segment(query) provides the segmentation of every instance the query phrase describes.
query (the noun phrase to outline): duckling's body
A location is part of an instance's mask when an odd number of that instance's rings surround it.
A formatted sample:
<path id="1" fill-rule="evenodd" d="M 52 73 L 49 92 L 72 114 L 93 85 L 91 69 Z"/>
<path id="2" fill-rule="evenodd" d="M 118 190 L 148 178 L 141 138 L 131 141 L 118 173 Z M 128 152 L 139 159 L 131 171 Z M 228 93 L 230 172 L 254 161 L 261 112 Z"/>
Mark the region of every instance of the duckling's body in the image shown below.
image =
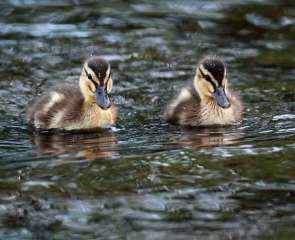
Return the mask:
<path id="1" fill-rule="evenodd" d="M 221 60 L 213 58 L 206 58 L 201 62 L 197 68 L 196 74 L 194 82 L 183 88 L 178 96 L 167 108 L 165 115 L 166 120 L 170 123 L 179 125 L 196 127 L 197 126 L 224 125 L 232 125 L 236 123 L 241 119 L 242 107 L 241 103 L 235 94 L 227 88 L 227 79 L 225 78 L 226 70 Z"/>
<path id="2" fill-rule="evenodd" d="M 96 59 L 92 58 L 84 64 L 85 72 L 83 70 L 80 79 L 80 89 L 77 85 L 68 84 L 60 85 L 53 88 L 34 102 L 32 106 L 28 108 L 27 115 L 27 119 L 28 123 L 39 129 L 59 129 L 70 130 L 91 129 L 103 127 L 115 124 L 117 117 L 116 109 L 111 105 L 106 95 L 110 90 L 111 86 L 109 82 L 112 81 L 110 77 L 110 73 L 105 77 L 102 72 L 96 74 L 101 75 L 104 79 L 95 76 L 95 69 L 92 71 L 88 64 L 90 60 L 95 62 L 98 68 L 107 63 L 102 60 L 97 58 Z M 100 92 L 98 97 L 97 90 L 100 86 L 104 92 Z M 89 80 L 88 78 L 88 74 L 92 74 Z M 101 100 L 99 104 L 97 98 Z"/>

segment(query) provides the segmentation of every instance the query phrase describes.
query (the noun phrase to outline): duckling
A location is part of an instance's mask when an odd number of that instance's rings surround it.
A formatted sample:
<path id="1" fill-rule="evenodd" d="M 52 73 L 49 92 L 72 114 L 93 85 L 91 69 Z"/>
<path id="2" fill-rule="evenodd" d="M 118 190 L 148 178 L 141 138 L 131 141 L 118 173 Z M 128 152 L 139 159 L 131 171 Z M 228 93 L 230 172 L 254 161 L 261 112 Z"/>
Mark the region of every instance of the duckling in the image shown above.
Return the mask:
<path id="1" fill-rule="evenodd" d="M 27 122 L 35 128 L 40 129 L 52 129 L 75 130 L 99 128 L 114 124 L 116 123 L 117 115 L 116 110 L 111 103 L 108 95 L 111 91 L 113 85 L 113 81 L 111 77 L 111 71 L 110 64 L 104 59 L 97 57 L 91 57 L 85 61 L 82 70 L 79 81 L 79 87 L 73 84 L 65 84 L 55 87 L 36 100 L 27 110 Z"/>
<path id="2" fill-rule="evenodd" d="M 178 96 L 166 109 L 165 116 L 166 121 L 173 124 L 194 127 L 200 126 L 221 125 L 232 125 L 236 123 L 241 119 L 242 109 L 242 105 L 236 94 L 232 91 L 228 89 L 228 81 L 226 75 L 226 67 L 223 61 L 216 57 L 205 57 L 197 66 L 194 81 L 186 87 L 183 88 Z"/>

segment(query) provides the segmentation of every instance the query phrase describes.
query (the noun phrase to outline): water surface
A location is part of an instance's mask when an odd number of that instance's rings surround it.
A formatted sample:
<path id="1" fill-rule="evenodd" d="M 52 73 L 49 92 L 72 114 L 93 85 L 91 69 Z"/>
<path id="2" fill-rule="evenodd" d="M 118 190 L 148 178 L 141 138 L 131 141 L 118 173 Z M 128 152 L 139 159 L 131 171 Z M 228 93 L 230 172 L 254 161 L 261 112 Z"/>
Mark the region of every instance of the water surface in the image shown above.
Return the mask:
<path id="1" fill-rule="evenodd" d="M 295 144 L 295 77 L 295 6 L 292 0 L 207 1 L 179 0 L 137 1 L 66 1 L 3 0 L 0 4 L 0 192 L 0 239 L 283 239 L 293 239 L 295 222 L 295 166 L 294 162 Z M 113 70 L 114 90 L 111 97 L 120 111 L 120 122 L 112 129 L 90 134 L 46 133 L 42 134 L 28 131 L 24 120 L 25 110 L 30 101 L 53 85 L 64 82 L 77 83 L 83 60 L 90 55 L 101 55 L 110 61 Z M 231 85 L 239 94 L 244 104 L 244 120 L 236 127 L 186 130 L 164 123 L 162 116 L 165 105 L 187 81 L 192 81 L 197 60 L 207 54 L 216 54 L 223 57 L 228 67 L 228 77 Z"/>

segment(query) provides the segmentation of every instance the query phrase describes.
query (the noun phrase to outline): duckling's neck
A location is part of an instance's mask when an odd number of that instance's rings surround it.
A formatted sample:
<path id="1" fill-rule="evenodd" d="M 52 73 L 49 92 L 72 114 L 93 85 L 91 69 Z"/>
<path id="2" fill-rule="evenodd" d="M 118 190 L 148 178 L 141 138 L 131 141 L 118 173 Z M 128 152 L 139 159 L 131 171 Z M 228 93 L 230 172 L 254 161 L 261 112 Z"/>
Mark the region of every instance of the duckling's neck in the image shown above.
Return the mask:
<path id="1" fill-rule="evenodd" d="M 202 99 L 201 100 L 201 106 L 208 106 L 206 107 L 212 109 L 212 111 L 221 111 L 223 110 L 216 102 L 213 98 L 209 97 L 205 96 L 207 97 L 205 97 Z"/>
<path id="2" fill-rule="evenodd" d="M 85 104 L 90 105 L 96 105 L 96 102 L 95 97 L 91 96 L 83 95 Z"/>

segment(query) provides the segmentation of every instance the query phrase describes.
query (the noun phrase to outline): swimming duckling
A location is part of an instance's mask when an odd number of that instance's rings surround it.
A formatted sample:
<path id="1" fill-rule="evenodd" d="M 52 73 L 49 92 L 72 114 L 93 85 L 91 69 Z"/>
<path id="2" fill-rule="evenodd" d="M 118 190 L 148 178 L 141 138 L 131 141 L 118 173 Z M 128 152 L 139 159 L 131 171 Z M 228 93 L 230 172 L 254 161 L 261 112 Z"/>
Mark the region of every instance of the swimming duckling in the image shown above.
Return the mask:
<path id="1" fill-rule="evenodd" d="M 232 125 L 236 123 L 241 119 L 242 107 L 241 102 L 233 92 L 229 90 L 226 75 L 226 67 L 222 60 L 215 57 L 205 57 L 197 66 L 195 77 L 193 83 L 182 89 L 179 95 L 167 108 L 165 115 L 166 120 L 171 123 L 186 126 L 193 126 L 228 125 Z"/>
<path id="2" fill-rule="evenodd" d="M 78 86 L 70 84 L 66 84 L 55 87 L 36 100 L 28 109 L 27 114 L 27 120 L 29 124 L 38 129 L 54 129 L 73 130 L 90 129 L 104 127 L 115 123 L 117 118 L 117 114 L 115 109 L 112 105 L 108 96 L 112 88 L 113 82 L 111 76 L 110 64 L 106 61 L 98 57 L 91 57 L 84 63 Z"/>

